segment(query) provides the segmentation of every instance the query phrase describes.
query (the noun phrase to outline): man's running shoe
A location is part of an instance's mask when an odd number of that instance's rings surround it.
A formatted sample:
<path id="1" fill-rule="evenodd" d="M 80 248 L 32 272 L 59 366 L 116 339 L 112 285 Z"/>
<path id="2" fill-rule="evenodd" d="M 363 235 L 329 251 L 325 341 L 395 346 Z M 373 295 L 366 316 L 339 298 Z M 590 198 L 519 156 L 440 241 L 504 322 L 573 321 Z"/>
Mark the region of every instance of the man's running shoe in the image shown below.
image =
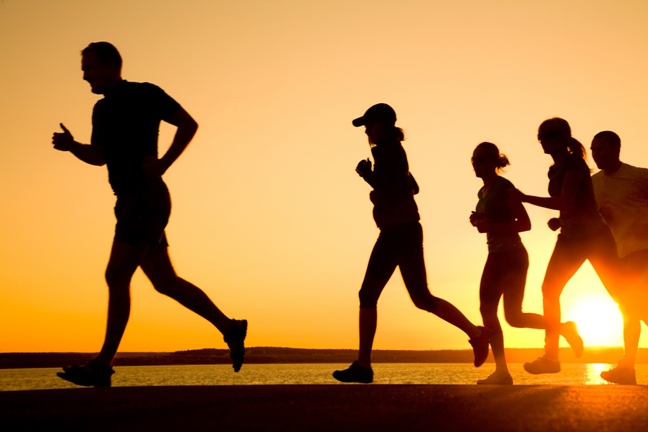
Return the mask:
<path id="1" fill-rule="evenodd" d="M 560 330 L 560 334 L 564 337 L 571 347 L 576 357 L 580 358 L 583 352 L 584 348 L 583 340 L 579 334 L 576 323 L 572 321 L 569 321 L 562 324 Z"/>
<path id="2" fill-rule="evenodd" d="M 610 370 L 601 372 L 599 376 L 605 380 L 612 383 L 628 385 L 637 385 L 636 378 L 635 369 L 631 367 L 626 367 L 620 365 Z"/>
<path id="3" fill-rule="evenodd" d="M 532 362 L 528 362 L 524 364 L 524 368 L 528 373 L 533 374 L 544 374 L 557 373 L 561 371 L 560 361 L 552 359 L 545 356 L 542 356 Z"/>
<path id="4" fill-rule="evenodd" d="M 500 372 L 496 371 L 486 378 L 477 381 L 477 385 L 513 385 L 513 380 L 509 372 Z"/>
<path id="5" fill-rule="evenodd" d="M 245 351 L 244 341 L 246 337 L 248 324 L 246 320 L 239 320 L 231 319 L 231 325 L 230 332 L 223 337 L 228 346 L 230 351 L 230 357 L 232 361 L 232 366 L 235 372 L 239 372 L 244 361 Z"/>
<path id="6" fill-rule="evenodd" d="M 367 384 L 373 382 L 373 372 L 372 368 L 367 368 L 360 366 L 357 361 L 354 361 L 348 369 L 342 370 L 337 370 L 333 372 L 333 377 L 337 380 L 341 382 L 348 383 L 363 383 Z"/>
<path id="7" fill-rule="evenodd" d="M 116 372 L 109 366 L 107 367 L 99 364 L 96 360 L 92 360 L 85 365 L 81 366 L 69 366 L 63 367 L 64 372 L 58 372 L 57 376 L 76 385 L 92 387 L 111 387 L 111 376 Z"/>
<path id="8" fill-rule="evenodd" d="M 481 326 L 477 326 L 481 331 L 480 336 L 476 338 L 470 339 L 469 342 L 473 348 L 474 358 L 474 366 L 479 367 L 485 362 L 488 356 L 489 350 L 489 342 L 491 334 L 491 330 Z"/>

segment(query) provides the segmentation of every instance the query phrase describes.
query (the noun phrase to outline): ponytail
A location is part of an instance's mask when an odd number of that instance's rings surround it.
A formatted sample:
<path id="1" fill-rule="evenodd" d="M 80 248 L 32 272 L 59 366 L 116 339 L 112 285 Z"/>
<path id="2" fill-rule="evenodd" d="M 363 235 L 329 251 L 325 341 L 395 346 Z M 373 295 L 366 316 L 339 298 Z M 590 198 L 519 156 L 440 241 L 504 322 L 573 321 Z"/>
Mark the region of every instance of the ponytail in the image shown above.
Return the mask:
<path id="1" fill-rule="evenodd" d="M 393 128 L 391 132 L 391 137 L 396 141 L 401 142 L 405 140 L 404 130 L 402 128 L 395 126 L 393 126 Z"/>
<path id="2" fill-rule="evenodd" d="M 505 154 L 500 153 L 499 148 L 495 144 L 488 142 L 482 142 L 475 148 L 482 148 L 487 153 L 489 158 L 495 161 L 496 172 L 502 171 L 504 167 L 505 167 L 511 164 Z"/>
<path id="3" fill-rule="evenodd" d="M 566 146 L 568 153 L 580 156 L 582 159 L 586 159 L 586 151 L 584 146 L 579 141 L 572 137 L 571 130 L 568 122 L 561 118 L 556 117 L 543 121 L 538 130 L 538 140 L 541 141 L 544 139 L 559 139 L 562 144 Z"/>
<path id="4" fill-rule="evenodd" d="M 504 168 L 509 165 L 510 165 L 510 163 L 506 155 L 504 154 L 500 154 L 497 160 L 498 164 L 496 167 L 498 171 L 502 170 Z"/>
<path id="5" fill-rule="evenodd" d="M 567 144 L 567 148 L 569 152 L 569 153 L 579 155 L 582 159 L 586 160 L 587 159 L 585 147 L 576 139 L 572 137 L 569 137 L 569 140 Z"/>

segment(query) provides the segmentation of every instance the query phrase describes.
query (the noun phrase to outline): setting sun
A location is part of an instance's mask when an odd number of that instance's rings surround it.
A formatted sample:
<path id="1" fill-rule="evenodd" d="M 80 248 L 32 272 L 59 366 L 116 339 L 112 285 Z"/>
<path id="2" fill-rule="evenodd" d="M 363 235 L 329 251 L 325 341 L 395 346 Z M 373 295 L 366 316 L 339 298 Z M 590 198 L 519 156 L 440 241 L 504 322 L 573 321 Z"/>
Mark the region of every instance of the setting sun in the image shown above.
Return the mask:
<path id="1" fill-rule="evenodd" d="M 586 346 L 622 346 L 622 332 L 623 324 L 621 315 L 617 306 L 610 298 L 604 295 L 592 294 L 582 298 L 567 310 L 565 314 L 575 321 Z"/>

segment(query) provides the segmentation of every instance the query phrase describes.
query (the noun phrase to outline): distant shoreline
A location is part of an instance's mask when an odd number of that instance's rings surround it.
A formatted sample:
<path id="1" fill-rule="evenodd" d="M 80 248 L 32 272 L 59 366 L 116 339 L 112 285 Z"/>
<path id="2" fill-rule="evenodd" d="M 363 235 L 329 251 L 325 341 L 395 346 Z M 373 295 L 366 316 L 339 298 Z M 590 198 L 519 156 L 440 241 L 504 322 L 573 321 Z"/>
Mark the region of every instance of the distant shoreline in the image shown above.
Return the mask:
<path id="1" fill-rule="evenodd" d="M 356 349 L 313 349 L 270 347 L 248 347 L 246 354 L 246 364 L 337 363 L 349 363 L 356 358 Z M 119 352 L 114 363 L 118 366 L 229 364 L 230 360 L 227 349 L 201 349 L 173 352 Z M 373 363 L 473 363 L 472 350 L 374 350 L 372 357 Z M 82 364 L 93 358 L 94 353 L 0 353 L 0 369 L 37 368 L 59 367 L 65 365 Z M 617 347 L 592 347 L 586 349 L 581 358 L 576 359 L 569 348 L 561 348 L 561 362 L 566 363 L 607 363 L 616 364 L 622 356 L 622 349 Z M 543 350 L 539 348 L 506 349 L 506 355 L 508 363 L 521 363 L 533 360 L 543 354 Z M 637 357 L 637 363 L 648 363 L 648 349 L 640 348 Z M 492 362 L 492 355 L 489 356 L 488 362 Z"/>

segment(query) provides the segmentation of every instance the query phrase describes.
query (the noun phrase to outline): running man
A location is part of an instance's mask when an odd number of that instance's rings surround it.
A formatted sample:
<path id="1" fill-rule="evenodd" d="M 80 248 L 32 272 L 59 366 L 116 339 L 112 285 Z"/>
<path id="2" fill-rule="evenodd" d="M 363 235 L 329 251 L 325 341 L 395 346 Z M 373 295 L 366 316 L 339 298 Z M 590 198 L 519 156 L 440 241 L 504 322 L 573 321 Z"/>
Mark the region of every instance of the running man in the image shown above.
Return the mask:
<path id="1" fill-rule="evenodd" d="M 171 203 L 169 193 L 162 176 L 180 155 L 195 135 L 198 125 L 184 109 L 161 89 L 153 84 L 129 82 L 121 78 L 122 59 L 117 49 L 109 42 L 94 42 L 81 52 L 83 79 L 89 83 L 93 93 L 105 96 L 95 104 L 92 119 L 93 130 L 90 144 L 81 144 L 75 141 L 71 133 L 61 123 L 62 132 L 54 133 L 52 141 L 56 150 L 70 152 L 81 161 L 96 166 L 107 165 L 110 184 L 117 198 L 115 213 L 117 220 L 113 244 L 105 275 L 109 290 L 108 320 L 104 343 L 98 355 L 86 365 L 66 367 L 56 375 L 77 385 L 101 387 L 110 386 L 113 370 L 111 366 L 127 324 L 130 312 L 130 280 L 140 266 L 157 291 L 168 296 L 209 321 L 222 333 L 229 348 L 234 370 L 238 373 L 244 360 L 244 342 L 247 330 L 247 321 L 230 319 L 220 311 L 201 289 L 177 276 L 169 257 L 165 229 L 170 215 Z M 162 158 L 158 159 L 157 143 L 159 127 L 161 120 L 178 127 L 171 145 Z"/>
<path id="2" fill-rule="evenodd" d="M 637 384 L 634 366 L 641 332 L 641 319 L 646 323 L 648 318 L 648 169 L 635 167 L 621 162 L 620 157 L 621 140 L 615 132 L 603 131 L 594 136 L 591 146 L 592 156 L 600 171 L 592 176 L 595 196 L 600 207 L 599 211 L 614 234 L 621 263 L 622 273 L 627 280 L 627 290 L 619 295 L 618 302 L 624 321 L 624 356 L 617 367 L 601 373 L 601 377 L 610 382 L 622 384 Z"/>

